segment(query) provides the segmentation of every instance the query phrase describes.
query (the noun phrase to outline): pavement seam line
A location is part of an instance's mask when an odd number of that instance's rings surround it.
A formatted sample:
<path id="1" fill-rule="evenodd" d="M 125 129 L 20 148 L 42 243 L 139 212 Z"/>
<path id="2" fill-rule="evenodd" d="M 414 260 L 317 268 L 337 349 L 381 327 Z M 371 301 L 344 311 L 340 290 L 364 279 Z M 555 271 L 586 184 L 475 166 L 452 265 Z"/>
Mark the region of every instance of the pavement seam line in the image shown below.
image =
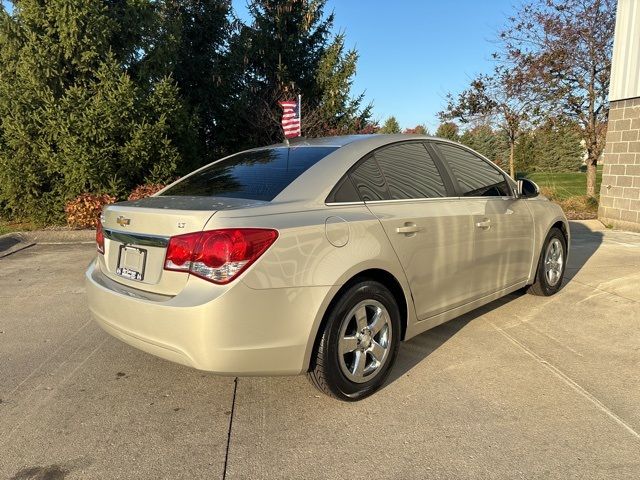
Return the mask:
<path id="1" fill-rule="evenodd" d="M 574 277 L 569 280 L 570 282 L 574 282 L 578 284 L 595 290 L 603 293 L 629 301 L 633 303 L 640 303 L 638 301 L 628 297 L 606 290 L 599 288 L 599 287 L 588 284 L 575 279 L 575 277 Z"/>
<path id="2" fill-rule="evenodd" d="M 238 377 L 235 377 L 234 382 L 234 386 L 232 398 L 232 403 L 230 416 L 228 429 L 227 442 L 225 452 L 225 457 L 223 469 L 223 473 L 222 480 L 225 480 L 227 475 L 228 459 L 229 458 L 230 444 L 232 432 L 233 418 L 234 418 L 235 408 L 237 389 L 238 381 Z"/>
<path id="3" fill-rule="evenodd" d="M 563 343 L 562 341 L 547 333 L 535 326 L 535 324 L 528 322 L 522 322 L 521 325 L 532 330 L 537 333 L 549 339 L 568 351 L 578 356 L 583 357 L 583 355 L 574 349 Z"/>
<path id="4" fill-rule="evenodd" d="M 492 322 L 489 322 L 493 327 L 513 344 L 519 348 L 559 378 L 571 388 L 589 401 L 600 410 L 625 429 L 632 435 L 640 440 L 640 433 L 637 432 L 621 418 L 612 411 L 592 394 L 574 381 L 566 374 L 539 355 L 528 348 L 522 343 Z"/>

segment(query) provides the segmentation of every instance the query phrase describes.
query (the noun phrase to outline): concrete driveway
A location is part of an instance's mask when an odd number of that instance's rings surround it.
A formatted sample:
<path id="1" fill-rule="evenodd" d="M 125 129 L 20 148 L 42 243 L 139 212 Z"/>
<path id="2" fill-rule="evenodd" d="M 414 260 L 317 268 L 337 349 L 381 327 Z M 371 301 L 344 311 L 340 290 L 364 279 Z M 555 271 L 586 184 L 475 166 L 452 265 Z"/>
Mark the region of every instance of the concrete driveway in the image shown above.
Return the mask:
<path id="1" fill-rule="evenodd" d="M 609 231 L 595 231 L 576 223 L 565 288 L 551 299 L 516 293 L 402 344 L 399 362 L 384 390 L 357 404 L 341 403 L 318 394 L 303 377 L 237 379 L 212 376 L 143 354 L 106 335 L 90 320 L 83 289 L 83 271 L 95 253 L 92 245 L 38 245 L 0 259 L 0 478 L 24 479 L 289 478 L 551 478 L 640 479 L 640 235 Z"/>

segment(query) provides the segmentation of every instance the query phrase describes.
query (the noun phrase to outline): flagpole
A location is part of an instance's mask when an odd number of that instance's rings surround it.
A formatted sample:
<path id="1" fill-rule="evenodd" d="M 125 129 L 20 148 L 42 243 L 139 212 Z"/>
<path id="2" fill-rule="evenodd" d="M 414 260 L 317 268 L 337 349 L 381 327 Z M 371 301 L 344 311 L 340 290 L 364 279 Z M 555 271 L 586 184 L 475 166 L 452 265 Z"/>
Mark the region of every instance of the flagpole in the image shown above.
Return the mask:
<path id="1" fill-rule="evenodd" d="M 301 94 L 299 94 L 298 97 L 298 107 L 300 126 L 300 135 L 302 138 L 302 109 L 301 98 Z"/>
<path id="2" fill-rule="evenodd" d="M 290 143 L 288 138 L 284 129 L 284 126 L 281 122 L 281 126 L 284 138 L 284 142 L 287 148 L 290 147 Z M 287 160 L 287 169 L 288 167 L 288 158 Z"/>

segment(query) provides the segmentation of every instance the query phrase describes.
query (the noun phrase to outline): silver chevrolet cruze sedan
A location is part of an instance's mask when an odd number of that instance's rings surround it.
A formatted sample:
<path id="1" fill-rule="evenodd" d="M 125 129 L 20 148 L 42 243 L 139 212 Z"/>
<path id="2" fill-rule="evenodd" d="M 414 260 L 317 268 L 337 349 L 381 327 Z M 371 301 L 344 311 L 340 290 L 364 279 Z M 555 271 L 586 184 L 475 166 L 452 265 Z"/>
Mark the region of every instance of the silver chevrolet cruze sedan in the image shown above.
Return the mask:
<path id="1" fill-rule="evenodd" d="M 342 400 L 360 400 L 380 388 L 395 361 L 400 342 L 525 286 L 533 294 L 550 295 L 559 291 L 567 258 L 569 239 L 568 223 L 561 209 L 538 194 L 537 186 L 527 180 L 516 182 L 494 164 L 465 146 L 441 139 L 415 135 L 366 135 L 315 139 L 245 151 L 212 163 L 180 179 L 152 197 L 106 206 L 97 231 L 98 256 L 85 272 L 90 310 L 104 330 L 133 346 L 166 359 L 211 372 L 229 375 L 281 375 L 305 373 L 320 390 Z"/>

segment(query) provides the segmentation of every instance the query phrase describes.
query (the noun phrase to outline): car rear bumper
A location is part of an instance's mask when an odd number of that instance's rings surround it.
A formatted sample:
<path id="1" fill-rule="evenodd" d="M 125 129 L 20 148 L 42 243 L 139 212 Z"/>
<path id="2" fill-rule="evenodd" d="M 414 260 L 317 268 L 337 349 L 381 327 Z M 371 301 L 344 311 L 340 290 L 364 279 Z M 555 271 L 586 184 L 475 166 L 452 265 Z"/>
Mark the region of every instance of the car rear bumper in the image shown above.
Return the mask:
<path id="1" fill-rule="evenodd" d="M 85 273 L 89 307 L 95 319 L 105 331 L 134 347 L 162 358 L 199 369 L 227 375 L 282 375 L 303 373 L 307 368 L 308 350 L 313 341 L 319 313 L 331 287 L 311 287 L 264 289 L 252 289 L 240 280 L 222 288 L 191 276 L 184 290 L 176 296 L 162 296 L 128 288 L 106 277 L 94 260 Z"/>

